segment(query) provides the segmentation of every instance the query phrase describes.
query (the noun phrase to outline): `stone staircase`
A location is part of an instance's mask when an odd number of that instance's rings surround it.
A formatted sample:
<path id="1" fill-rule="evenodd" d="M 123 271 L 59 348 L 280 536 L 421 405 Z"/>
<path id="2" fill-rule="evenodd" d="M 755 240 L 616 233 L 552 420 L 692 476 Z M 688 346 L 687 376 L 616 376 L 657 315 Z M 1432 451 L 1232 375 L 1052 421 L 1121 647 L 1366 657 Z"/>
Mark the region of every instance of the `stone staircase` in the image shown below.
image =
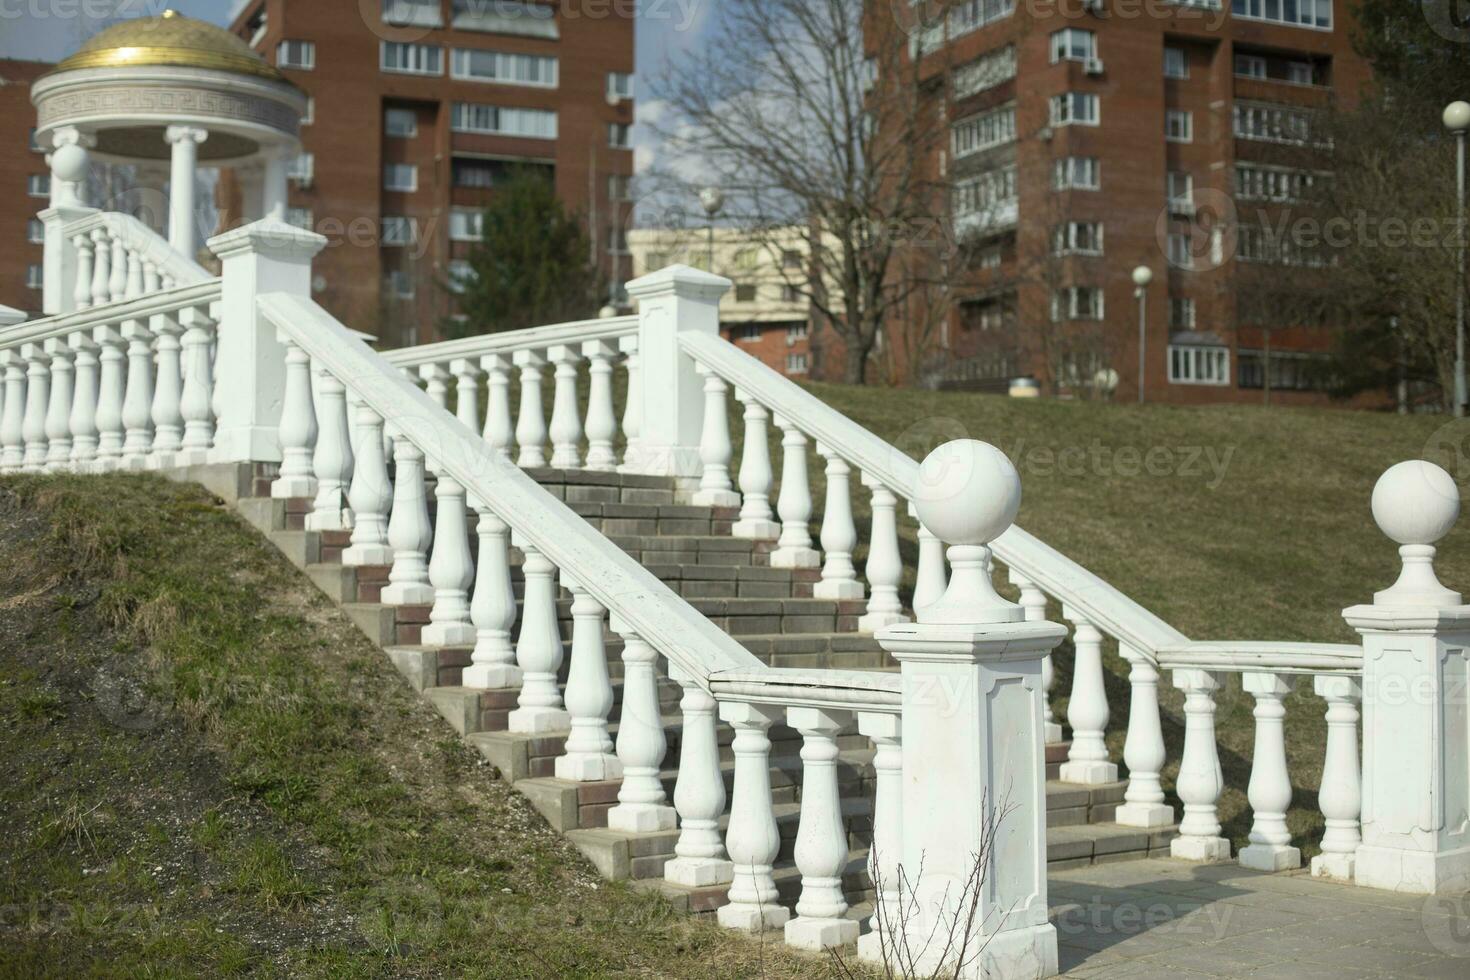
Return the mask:
<path id="1" fill-rule="evenodd" d="M 421 646 L 420 633 L 429 620 L 430 605 L 386 606 L 378 600 L 388 580 L 389 566 L 346 567 L 340 563 L 351 533 L 304 531 L 310 500 L 270 498 L 270 470 L 259 467 L 249 479 L 232 477 L 237 509 L 346 613 L 453 727 L 512 783 L 609 878 L 643 881 L 686 910 L 705 913 L 723 905 L 728 885 L 689 889 L 663 881 L 663 866 L 674 854 L 677 830 L 638 834 L 607 830 L 607 812 L 616 802 L 620 781 L 574 782 L 553 777 L 554 760 L 563 752 L 566 734 L 525 735 L 506 731 L 508 713 L 517 706 L 518 689 L 474 690 L 460 686 L 462 672 L 471 662 L 471 649 Z M 864 602 L 813 599 L 819 570 L 770 568 L 771 543 L 730 537 L 735 509 L 686 505 L 673 479 L 601 472 L 536 469 L 527 472 L 769 666 L 814 669 L 898 669 L 873 638 L 855 632 Z M 1047 746 L 1047 853 L 1050 866 L 1058 868 L 1165 854 L 1177 828 L 1145 830 L 1112 822 L 1127 782 L 1088 786 L 1057 781 L 1067 742 Z M 842 879 L 854 916 L 870 910 L 873 896 L 866 863 L 872 828 L 873 771 L 871 742 L 855 730 L 839 736 L 838 776 L 850 855 Z M 770 780 L 781 844 L 774 875 L 783 902 L 794 902 L 801 883 L 791 855 L 798 827 L 802 769 L 800 734 L 780 723 L 771 728 Z M 681 740 L 680 687 L 661 673 L 657 692 L 668 746 L 660 779 L 672 800 Z M 604 636 L 614 696 L 608 727 L 616 740 L 622 700 L 622 639 L 609 629 Z M 728 796 L 733 782 L 732 727 L 718 726 L 722 771 Z M 563 642 L 570 644 L 572 622 L 569 598 L 564 589 L 557 607 Z M 512 551 L 512 580 L 519 606 L 522 587 L 519 551 Z M 218 489 L 221 477 L 212 473 L 203 481 Z M 566 657 L 559 678 L 565 686 L 570 658 Z M 432 521 L 435 505 L 432 492 L 427 499 Z"/>

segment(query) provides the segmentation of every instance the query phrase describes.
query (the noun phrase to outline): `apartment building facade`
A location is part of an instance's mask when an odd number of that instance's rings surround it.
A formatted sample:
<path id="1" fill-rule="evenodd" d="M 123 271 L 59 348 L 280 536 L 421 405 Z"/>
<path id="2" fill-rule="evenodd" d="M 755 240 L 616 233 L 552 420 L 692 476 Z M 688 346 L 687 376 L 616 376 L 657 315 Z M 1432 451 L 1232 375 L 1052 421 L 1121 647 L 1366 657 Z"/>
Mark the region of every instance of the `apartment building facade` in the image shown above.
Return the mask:
<path id="1" fill-rule="evenodd" d="M 0 304 L 36 314 L 42 309 L 42 270 L 44 230 L 36 214 L 49 206 L 50 172 L 43 150 L 34 140 L 35 114 L 30 101 L 30 83 L 55 66 L 48 63 L 0 59 L 0 148 L 0 226 Z"/>
<path id="2" fill-rule="evenodd" d="M 947 152 L 934 164 L 950 183 L 954 233 L 969 248 L 970 273 L 943 344 L 919 370 L 931 384 L 998 388 L 1011 377 L 1031 374 L 1052 392 L 1134 399 L 1141 384 L 1148 400 L 1180 403 L 1261 401 L 1267 390 L 1283 404 L 1323 401 L 1332 336 L 1322 328 L 1274 321 L 1250 303 L 1251 275 L 1275 265 L 1280 276 L 1311 265 L 1280 243 L 1265 242 L 1259 228 L 1293 201 L 1293 189 L 1331 169 L 1330 151 L 1313 140 L 1314 113 L 1331 103 L 1350 104 L 1370 81 L 1369 68 L 1352 50 L 1346 0 L 1200 0 L 1150 4 L 1087 0 L 1048 6 L 1001 0 L 967 0 L 930 25 L 911 25 L 923 77 L 940 95 L 951 131 Z M 1141 265 L 1152 272 L 1141 313 L 1133 272 Z M 1297 152 L 1293 166 L 1281 164 L 1283 147 Z"/>
<path id="3" fill-rule="evenodd" d="M 616 298 L 632 270 L 625 237 L 631 206 L 634 27 L 629 5 L 580 0 L 549 4 L 503 0 L 369 0 L 348 5 L 298 0 L 256 0 L 241 11 L 231 28 L 310 96 L 311 104 L 302 132 L 303 153 L 291 163 L 288 220 L 327 236 L 330 244 L 316 263 L 315 298 L 336 315 L 351 322 L 376 323 L 381 342 L 390 346 L 431 341 L 436 323 L 455 313 L 453 288 L 467 273 L 467 257 L 479 235 L 481 211 L 510 173 L 523 167 L 546 175 L 569 210 L 583 215 L 608 298 Z M 242 181 L 226 175 L 219 190 L 223 223 L 241 214 Z"/>

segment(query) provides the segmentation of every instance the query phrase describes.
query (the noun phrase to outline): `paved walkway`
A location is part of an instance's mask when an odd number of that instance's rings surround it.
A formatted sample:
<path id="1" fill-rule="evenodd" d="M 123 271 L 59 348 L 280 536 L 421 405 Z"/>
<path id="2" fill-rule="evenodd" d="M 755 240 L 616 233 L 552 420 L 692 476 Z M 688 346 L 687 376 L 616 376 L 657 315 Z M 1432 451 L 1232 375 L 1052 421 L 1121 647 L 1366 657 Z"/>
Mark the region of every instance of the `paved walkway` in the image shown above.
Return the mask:
<path id="1" fill-rule="evenodd" d="M 1050 874 L 1049 894 L 1059 937 L 1060 967 L 1064 976 L 1089 980 L 1216 977 L 1282 978 L 1288 980 L 1418 977 L 1470 980 L 1470 894 L 1450 898 L 1411 896 L 1312 879 L 1307 873 L 1263 874 L 1227 864 L 1203 866 L 1158 859 L 1094 866 Z"/>

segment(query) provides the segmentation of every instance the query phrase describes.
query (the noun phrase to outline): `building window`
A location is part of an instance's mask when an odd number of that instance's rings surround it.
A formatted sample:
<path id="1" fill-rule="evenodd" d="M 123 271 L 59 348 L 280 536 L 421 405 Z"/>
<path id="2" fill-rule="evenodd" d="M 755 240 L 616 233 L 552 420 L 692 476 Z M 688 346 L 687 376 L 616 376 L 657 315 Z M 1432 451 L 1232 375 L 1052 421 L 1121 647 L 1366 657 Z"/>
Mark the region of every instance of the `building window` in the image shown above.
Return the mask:
<path id="1" fill-rule="evenodd" d="M 619 101 L 634 98 L 634 77 L 631 73 L 619 72 L 608 72 L 607 77 L 607 95 L 610 101 Z"/>
<path id="2" fill-rule="evenodd" d="M 1053 292 L 1051 314 L 1053 321 L 1072 320 L 1102 320 L 1104 316 L 1104 300 L 1103 291 L 1096 287 L 1070 287 Z"/>
<path id="3" fill-rule="evenodd" d="M 558 86 L 559 64 L 556 57 L 455 48 L 453 52 L 452 73 L 455 78 L 503 84 L 551 88 Z"/>
<path id="4" fill-rule="evenodd" d="M 806 374 L 808 371 L 808 355 L 804 353 L 787 353 L 785 361 L 787 374 Z"/>
<path id="5" fill-rule="evenodd" d="M 608 228 L 608 252 L 617 255 L 629 254 L 626 228 L 616 225 Z"/>
<path id="6" fill-rule="evenodd" d="M 1234 57 L 1234 74 L 1238 76 L 1257 79 L 1266 79 L 1268 74 L 1266 58 L 1255 55 L 1236 53 Z"/>
<path id="7" fill-rule="evenodd" d="M 440 0 L 383 0 L 382 9 L 382 18 L 384 23 L 397 26 L 408 26 L 438 28 L 443 26 Z"/>
<path id="8" fill-rule="evenodd" d="M 1050 106 L 1050 117 L 1052 126 L 1079 125 L 1098 125 L 1100 120 L 1099 98 L 1096 94 L 1071 92 L 1051 97 Z"/>
<path id="9" fill-rule="evenodd" d="M 417 240 L 417 224 L 414 219 L 402 216 L 384 216 L 382 220 L 382 230 L 381 245 L 398 247 L 413 245 Z"/>
<path id="10" fill-rule="evenodd" d="M 448 285 L 451 290 L 457 293 L 462 293 L 468 285 L 476 280 L 478 276 L 470 262 L 463 260 L 453 260 L 448 263 Z"/>
<path id="11" fill-rule="evenodd" d="M 556 139 L 558 134 L 558 117 L 555 111 L 504 107 L 467 103 L 455 103 L 452 112 L 452 129 L 457 132 L 502 135 L 544 139 Z"/>
<path id="12" fill-rule="evenodd" d="M 396 299 L 413 299 L 415 295 L 415 284 L 413 278 L 407 271 L 395 269 L 388 272 L 385 284 L 388 293 Z"/>
<path id="13" fill-rule="evenodd" d="M 1051 62 L 1055 63 L 1064 60 L 1086 61 L 1096 57 L 1096 35 L 1091 31 L 1075 28 L 1068 28 L 1054 32 L 1051 36 Z"/>
<path id="14" fill-rule="evenodd" d="M 952 128 L 952 146 L 953 156 L 958 159 L 987 149 L 1014 141 L 1016 137 L 1014 105 L 1008 105 L 955 123 Z"/>
<path id="15" fill-rule="evenodd" d="M 1193 331 L 1196 325 L 1195 306 L 1194 300 L 1187 298 L 1171 297 L 1169 311 L 1169 326 L 1171 330 L 1182 331 Z"/>
<path id="16" fill-rule="evenodd" d="M 632 189 L 632 178 L 627 175 L 614 174 L 608 176 L 608 197 L 611 202 L 624 202 L 633 200 Z"/>
<path id="17" fill-rule="evenodd" d="M 1016 167 L 1012 165 L 974 176 L 960 181 L 955 185 L 954 216 L 958 218 L 970 215 L 984 215 L 1016 202 Z"/>
<path id="18" fill-rule="evenodd" d="M 490 161 L 455 159 L 452 164 L 453 184 L 457 187 L 484 189 L 494 187 L 502 169 L 496 161 Z"/>
<path id="19" fill-rule="evenodd" d="M 1058 190 L 1071 189 L 1079 189 L 1096 190 L 1100 188 L 1100 165 L 1097 158 L 1073 156 L 1056 160 L 1054 166 L 1054 188 Z"/>
<path id="20" fill-rule="evenodd" d="M 305 230 L 312 230 L 314 226 L 314 216 L 311 209 L 298 207 L 287 207 L 285 215 L 286 223 Z"/>
<path id="21" fill-rule="evenodd" d="M 395 163 L 384 164 L 383 173 L 383 188 L 388 191 L 407 192 L 413 192 L 417 190 L 417 167 L 411 164 Z"/>
<path id="22" fill-rule="evenodd" d="M 961 99 L 993 87 L 1016 76 L 1016 57 L 1014 45 L 1008 45 L 988 53 L 954 70 L 952 78 L 953 98 Z"/>
<path id="23" fill-rule="evenodd" d="M 789 304 L 793 304 L 801 302 L 802 297 L 800 289 L 796 286 L 791 284 L 783 284 L 781 288 L 783 302 Z M 801 336 L 805 337 L 805 325 L 801 325 L 802 332 Z M 792 338 L 790 330 L 788 330 L 788 343 Z"/>
<path id="24" fill-rule="evenodd" d="M 483 236 L 484 211 L 473 209 L 456 208 L 451 211 L 450 218 L 450 237 L 452 241 L 474 242 L 482 240 Z"/>
<path id="25" fill-rule="evenodd" d="M 788 269 L 800 269 L 803 264 L 803 252 L 793 249 L 784 249 L 782 252 L 782 267 Z"/>
<path id="26" fill-rule="evenodd" d="M 1067 222 L 1053 228 L 1053 254 L 1058 255 L 1103 255 L 1103 225 L 1098 222 Z"/>
<path id="27" fill-rule="evenodd" d="M 627 149 L 631 147 L 631 126 L 625 124 L 613 123 L 608 125 L 608 134 L 609 146 L 613 148 Z"/>
<path id="28" fill-rule="evenodd" d="M 315 101 L 314 96 L 308 96 L 305 109 L 301 119 L 301 125 L 310 125 L 314 123 L 315 119 Z"/>
<path id="29" fill-rule="evenodd" d="M 1167 259 L 1171 266 L 1181 269 L 1192 269 L 1194 264 L 1194 256 L 1191 244 L 1191 235 L 1187 232 L 1172 232 L 1168 235 L 1167 244 Z"/>
<path id="30" fill-rule="evenodd" d="M 27 266 L 26 287 L 29 289 L 38 290 L 43 288 L 44 282 L 44 276 L 43 267 L 38 264 L 32 264 Z"/>
<path id="31" fill-rule="evenodd" d="M 739 303 L 752 303 L 756 301 L 757 297 L 757 286 L 753 284 L 748 284 L 742 283 L 735 286 L 735 301 Z"/>
<path id="32" fill-rule="evenodd" d="M 282 40 L 278 46 L 277 51 L 277 67 L 284 68 L 310 70 L 315 67 L 315 43 L 310 41 L 290 40 Z"/>
<path id="33" fill-rule="evenodd" d="M 1306 143 L 1310 139 L 1312 118 L 1311 113 L 1307 110 L 1267 103 L 1249 103 L 1237 102 L 1233 107 L 1233 132 L 1235 137 L 1248 140 L 1298 145 Z"/>
<path id="34" fill-rule="evenodd" d="M 1222 385 L 1229 384 L 1229 349 L 1224 347 L 1189 347 L 1170 345 L 1168 349 L 1169 365 L 1169 382 L 1173 384 Z"/>
<path id="35" fill-rule="evenodd" d="M 384 41 L 381 45 L 380 68 L 385 72 L 437 76 L 443 74 L 443 48 L 438 45 L 420 44 Z"/>
<path id="36" fill-rule="evenodd" d="M 736 326 L 732 331 L 735 340 L 742 342 L 753 342 L 761 340 L 762 329 L 760 324 L 747 323 Z M 739 299 L 738 291 L 741 287 L 737 286 L 737 300 Z"/>
<path id="37" fill-rule="evenodd" d="M 1003 249 L 998 245 L 991 245 L 980 250 L 977 256 L 976 265 L 983 270 L 992 270 L 1001 268 L 1003 258 Z"/>
<path id="38" fill-rule="evenodd" d="M 1332 0 L 1232 0 L 1231 7 L 1235 17 L 1270 21 L 1298 26 L 1327 30 L 1332 28 Z"/>
<path id="39" fill-rule="evenodd" d="M 417 136 L 417 114 L 413 109 L 399 108 L 387 108 L 384 113 L 384 131 L 386 136 L 397 138 L 412 138 Z"/>
<path id="40" fill-rule="evenodd" d="M 1014 10 L 1015 0 L 962 0 L 952 6 L 948 15 L 948 25 L 950 36 L 956 36 L 976 30 L 990 23 L 1010 15 Z"/>
<path id="41" fill-rule="evenodd" d="M 554 5 L 513 0 L 452 0 L 452 27 L 460 29 L 551 39 L 559 39 L 559 30 L 556 22 Z"/>
<path id="42" fill-rule="evenodd" d="M 1166 178 L 1166 191 L 1170 212 L 1178 214 L 1191 214 L 1193 210 L 1193 187 L 1192 174 L 1181 171 L 1169 171 Z"/>
<path id="43" fill-rule="evenodd" d="M 27 194 L 32 197 L 41 198 L 49 198 L 50 192 L 50 175 L 30 175 L 27 179 Z"/>
<path id="44" fill-rule="evenodd" d="M 1164 77 L 1172 79 L 1187 79 L 1189 75 L 1187 55 L 1185 49 L 1167 45 L 1164 49 Z"/>
<path id="45" fill-rule="evenodd" d="M 35 219 L 30 219 L 27 224 L 27 241 L 32 244 L 44 244 L 45 240 L 45 227 L 42 221 Z"/>
<path id="46" fill-rule="evenodd" d="M 1301 391 L 1328 390 L 1333 382 L 1333 362 L 1330 355 L 1272 351 L 1269 355 L 1271 387 L 1276 390 L 1297 390 Z M 1238 353 L 1238 387 L 1249 389 L 1262 389 L 1266 378 L 1263 363 L 1266 358 L 1261 350 L 1240 349 Z"/>
<path id="47" fill-rule="evenodd" d="M 1166 140 L 1172 142 L 1187 143 L 1192 141 L 1192 113 L 1185 110 L 1166 110 L 1166 120 L 1165 132 Z"/>
<path id="48" fill-rule="evenodd" d="M 314 177 L 314 155 L 308 152 L 304 152 L 297 155 L 289 164 L 287 170 L 288 179 L 293 180 L 304 185 L 310 184 Z"/>
<path id="49" fill-rule="evenodd" d="M 1236 164 L 1236 195 L 1239 199 L 1290 202 L 1300 200 L 1314 185 L 1315 176 L 1312 172 L 1255 164 Z"/>
<path id="50" fill-rule="evenodd" d="M 786 339 L 789 347 L 808 338 L 809 328 L 807 322 L 803 322 L 788 325 L 786 333 Z M 787 286 L 788 289 L 796 289 L 794 287 Z"/>
<path id="51" fill-rule="evenodd" d="M 1308 62 L 1290 62 L 1287 66 L 1287 81 L 1298 85 L 1313 85 L 1315 81 L 1315 74 L 1312 64 Z"/>

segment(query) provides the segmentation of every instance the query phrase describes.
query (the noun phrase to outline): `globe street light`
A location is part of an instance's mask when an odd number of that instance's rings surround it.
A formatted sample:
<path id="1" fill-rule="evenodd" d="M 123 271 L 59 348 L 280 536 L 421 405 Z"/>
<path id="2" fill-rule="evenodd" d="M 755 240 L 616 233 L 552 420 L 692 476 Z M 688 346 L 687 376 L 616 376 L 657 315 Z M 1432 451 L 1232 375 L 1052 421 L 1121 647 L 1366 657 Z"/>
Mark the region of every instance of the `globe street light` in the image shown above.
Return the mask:
<path id="1" fill-rule="evenodd" d="M 707 216 L 707 233 L 708 237 L 707 254 L 708 265 L 706 270 L 713 273 L 714 243 L 714 220 L 724 206 L 724 194 L 719 188 L 711 186 L 703 189 L 699 192 L 700 202 Z"/>
<path id="2" fill-rule="evenodd" d="M 1141 265 L 1132 270 L 1132 279 L 1136 287 L 1134 294 L 1138 301 L 1139 317 L 1139 334 L 1138 338 L 1139 354 L 1138 389 L 1138 403 L 1142 405 L 1145 401 L 1146 344 L 1146 290 L 1153 277 L 1153 273 L 1149 267 Z"/>
<path id="3" fill-rule="evenodd" d="M 1467 397 L 1465 351 L 1466 310 L 1465 305 L 1466 277 L 1465 211 L 1466 199 L 1466 146 L 1467 132 L 1470 128 L 1470 103 L 1458 100 L 1445 108 L 1443 115 L 1444 126 L 1456 135 L 1458 156 L 1457 175 L 1458 202 L 1457 207 L 1457 284 L 1456 305 L 1457 313 L 1454 416 L 1464 416 Z"/>

